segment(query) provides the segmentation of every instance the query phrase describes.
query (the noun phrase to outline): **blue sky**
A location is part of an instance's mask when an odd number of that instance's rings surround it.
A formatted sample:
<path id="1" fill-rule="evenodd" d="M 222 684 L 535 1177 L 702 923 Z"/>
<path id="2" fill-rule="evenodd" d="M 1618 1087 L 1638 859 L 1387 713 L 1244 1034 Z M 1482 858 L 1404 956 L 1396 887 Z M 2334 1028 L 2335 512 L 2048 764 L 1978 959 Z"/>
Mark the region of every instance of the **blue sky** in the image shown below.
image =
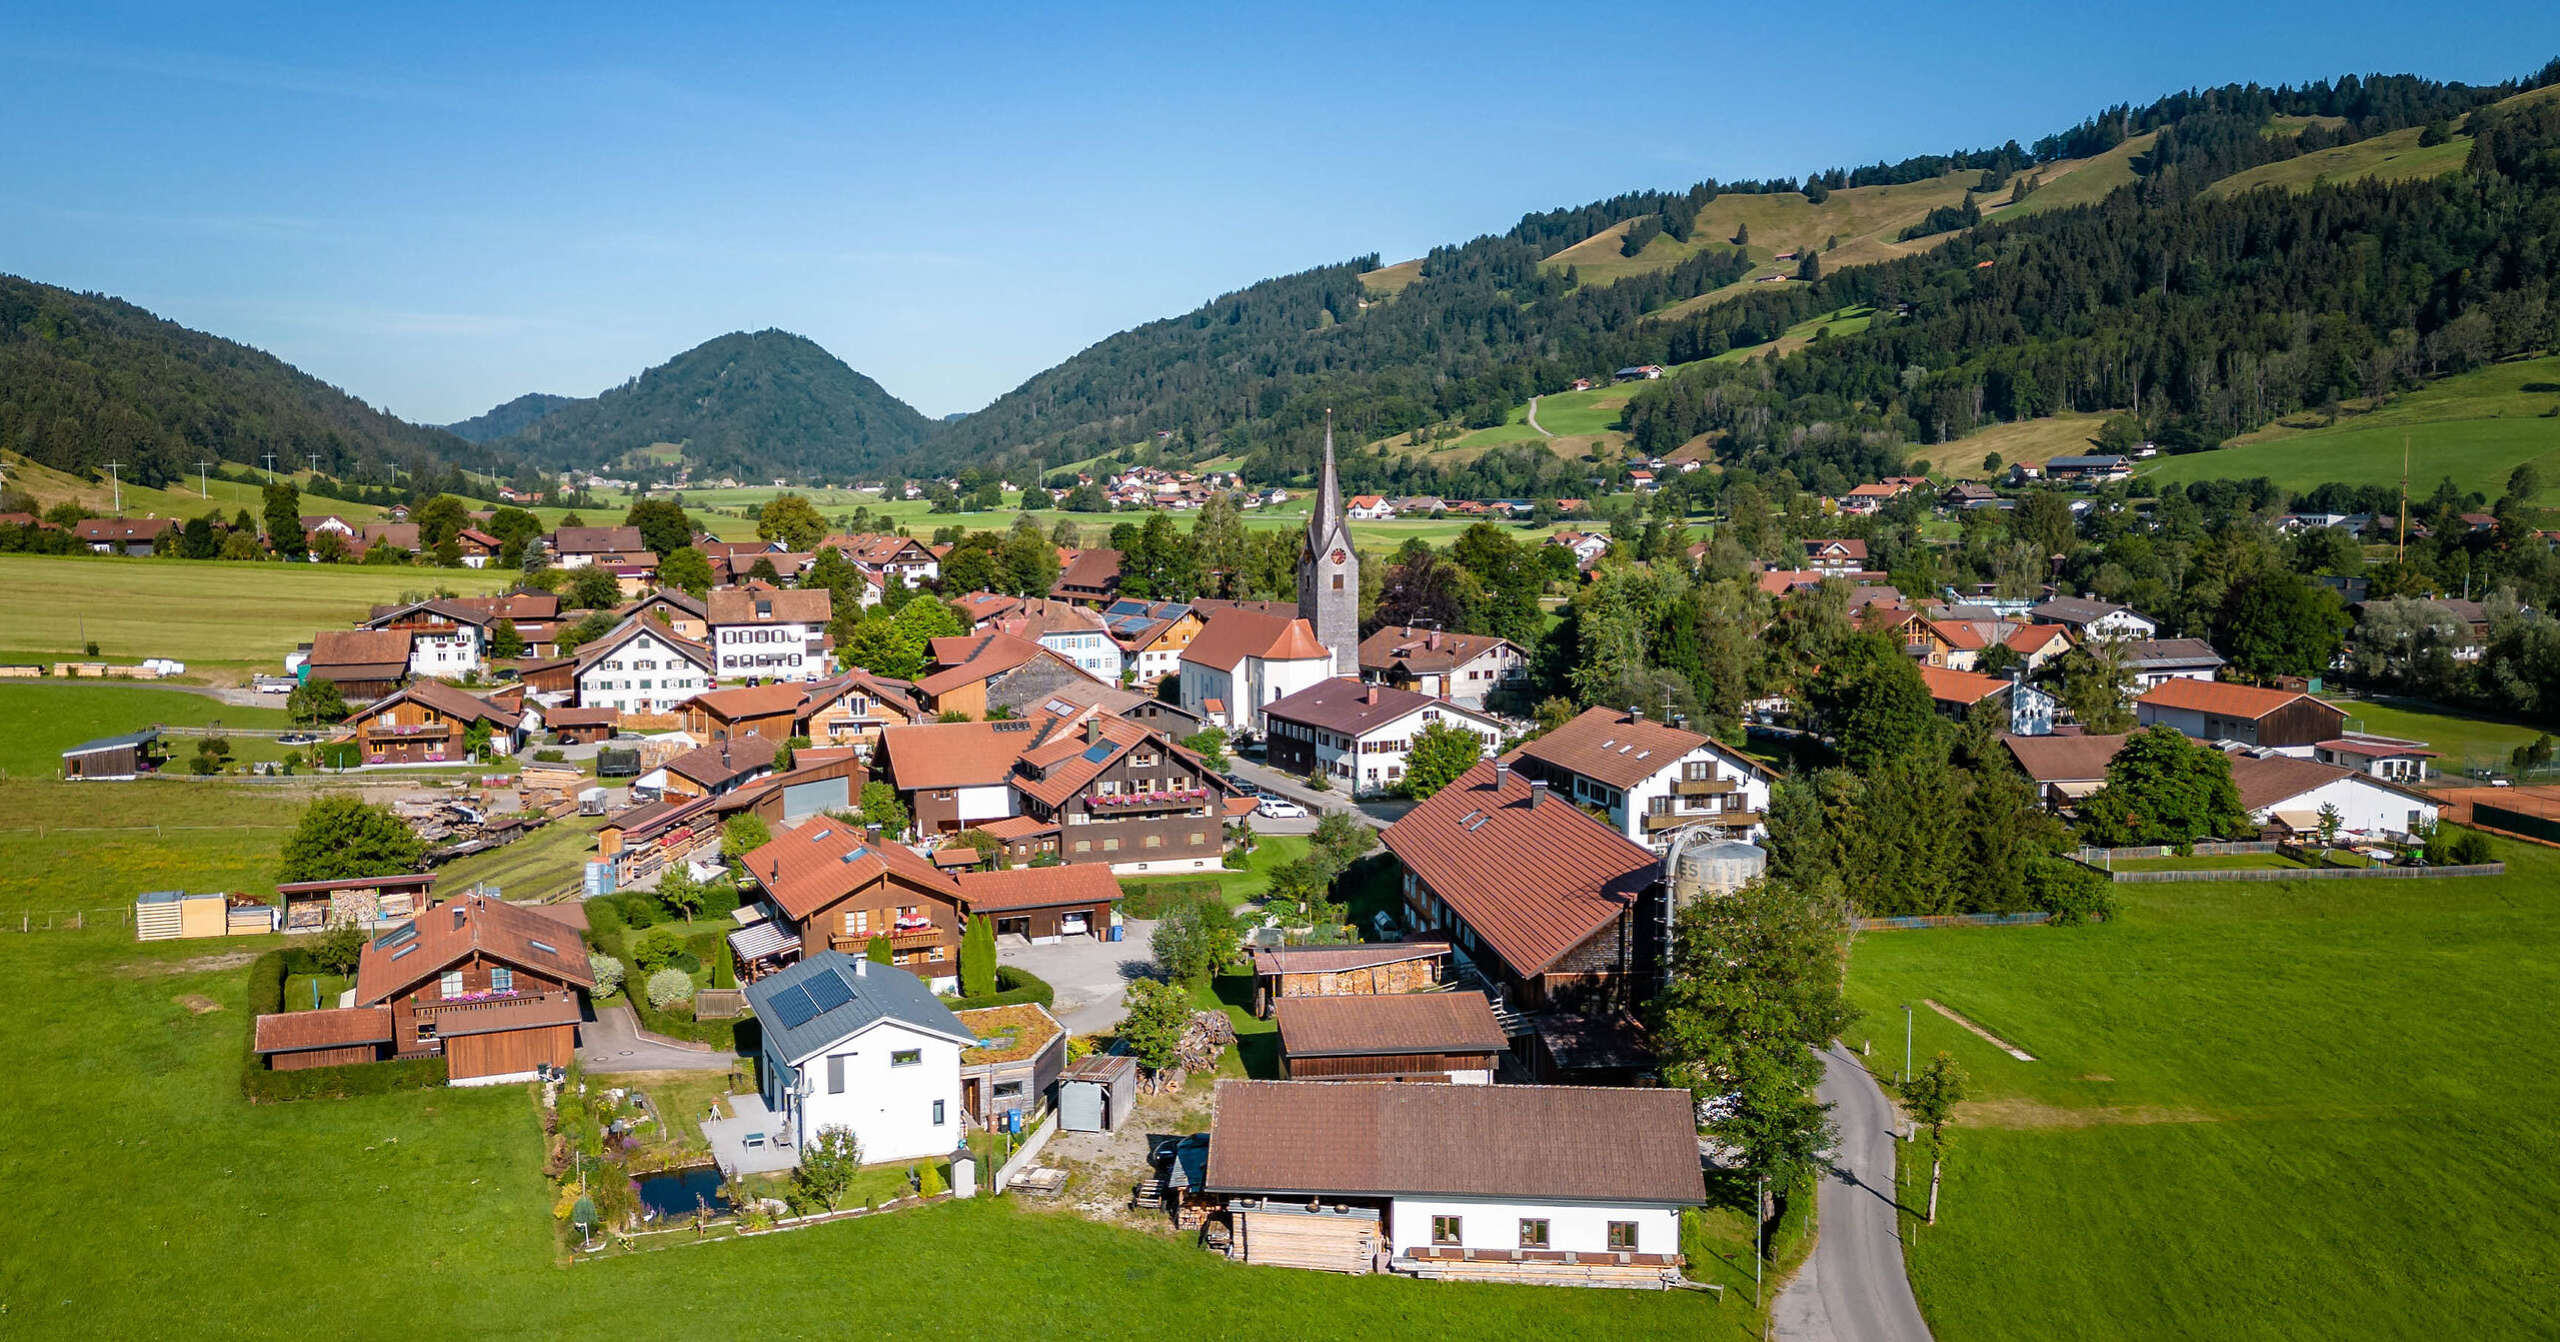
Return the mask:
<path id="1" fill-rule="evenodd" d="M 1375 250 L 1390 261 L 1511 224 L 1521 213 L 1644 187 L 1780 174 L 2038 136 L 2099 109 L 2191 85 L 2389 70 L 2484 82 L 2528 74 L 2560 50 L 2560 6 L 2482 4 L 2450 24 L 2354 1 L 2314 5 L 1942 6 L 1400 6 L 1276 9 L 915 5 L 620 6 L 528 16 L 517 6 L 286 7 L 9 5 L 0 29 L 0 270 L 125 298 L 189 325 L 251 343 L 412 420 L 449 422 L 529 389 L 589 395 L 722 331 L 779 327 L 807 334 L 929 414 L 973 409 L 1097 339 L 1262 278 Z"/>

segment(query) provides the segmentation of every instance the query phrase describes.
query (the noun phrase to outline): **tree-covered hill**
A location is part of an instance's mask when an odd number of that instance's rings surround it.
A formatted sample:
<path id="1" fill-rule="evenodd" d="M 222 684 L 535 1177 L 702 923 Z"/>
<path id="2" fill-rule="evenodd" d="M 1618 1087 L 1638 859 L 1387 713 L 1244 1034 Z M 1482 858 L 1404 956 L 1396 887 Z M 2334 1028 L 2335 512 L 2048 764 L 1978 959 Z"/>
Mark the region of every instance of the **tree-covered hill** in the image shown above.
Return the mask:
<path id="1" fill-rule="evenodd" d="M 679 443 L 696 472 L 745 476 L 842 477 L 900 465 L 937 425 L 807 338 L 778 330 L 724 335 L 694 348 L 599 396 L 558 405 L 493 444 L 556 466 L 598 466 L 657 443 Z"/>
<path id="2" fill-rule="evenodd" d="M 1968 302 L 1952 276 L 1994 259 L 2003 230 L 2044 228 L 2100 250 L 2107 267 L 2128 253 L 2152 255 L 2207 219 L 2196 198 L 2222 177 L 2418 126 L 2454 133 L 2473 112 L 2560 75 L 2558 63 L 2537 77 L 2484 88 L 2404 76 L 2352 77 L 2297 86 L 2232 85 L 2106 109 L 2076 127 L 2032 142 L 1779 179 L 1644 192 L 1527 216 L 1507 231 L 1436 249 L 1383 284 L 1362 280 L 1378 263 L 1370 256 L 1262 282 L 1177 316 L 1114 335 L 1032 379 L 936 438 L 939 460 L 1069 461 L 1168 432 L 1174 447 L 1244 457 L 1258 475 L 1302 473 L 1328 407 L 1350 441 L 1373 441 L 1436 425 L 1499 425 L 1526 397 L 1628 364 L 1683 363 L 1770 339 L 1819 310 L 1934 293 L 1973 317 L 1941 324 L 1933 370 L 1994 354 L 2026 336 L 2014 316 Z M 1754 268 L 1750 239 L 1699 232 L 1721 196 L 1781 194 L 1818 205 L 1834 191 L 1940 181 L 1959 171 L 1980 175 L 1960 201 L 1912 221 L 1950 246 L 1836 271 L 1814 263 L 1766 284 L 1734 284 Z M 1585 470 L 1528 447 L 1495 451 L 1460 469 L 1413 457 L 1362 457 L 1345 464 L 1346 480 L 1365 486 L 1517 494 L 1582 476 Z M 2039 167 L 2109 155 L 2130 142 L 2146 145 L 2107 206 L 1984 212 L 2034 195 Z M 1942 428 L 1934 398 L 1915 414 L 1907 395 L 1863 387 L 1829 405 L 1840 415 L 1817 423 L 1888 449 Z M 1547 261 L 1606 234 L 1620 254 L 1663 258 L 1660 267 L 1610 267 L 1604 284 Z M 2140 285 L 2069 293 L 2066 307 L 2132 307 Z M 2415 302 L 2389 320 L 2423 337 L 2443 315 Z M 2291 314 L 2301 305 L 2261 287 L 2254 300 Z M 1930 387 L 1930 397 L 1968 395 L 1979 378 Z M 1894 338 L 1891 321 L 1842 345 Z M 2239 407 L 2216 403 L 2212 424 L 2236 423 Z M 2006 417 L 1982 406 L 1943 421 Z M 2244 211 L 2211 215 L 2222 228 L 2256 216 Z"/>
<path id="3" fill-rule="evenodd" d="M 474 443 L 486 443 L 517 433 L 556 409 L 578 403 L 578 398 L 538 392 L 521 395 L 472 418 L 445 426 L 446 430 Z"/>
<path id="4" fill-rule="evenodd" d="M 118 461 L 123 480 L 156 486 L 195 472 L 199 458 L 254 464 L 272 452 L 279 462 L 302 467 L 317 453 L 319 471 L 340 479 L 384 475 L 393 464 L 422 477 L 445 465 L 503 474 L 512 458 L 438 429 L 407 423 L 254 348 L 181 326 L 120 300 L 0 274 L 0 444 L 42 464 L 85 478 Z"/>

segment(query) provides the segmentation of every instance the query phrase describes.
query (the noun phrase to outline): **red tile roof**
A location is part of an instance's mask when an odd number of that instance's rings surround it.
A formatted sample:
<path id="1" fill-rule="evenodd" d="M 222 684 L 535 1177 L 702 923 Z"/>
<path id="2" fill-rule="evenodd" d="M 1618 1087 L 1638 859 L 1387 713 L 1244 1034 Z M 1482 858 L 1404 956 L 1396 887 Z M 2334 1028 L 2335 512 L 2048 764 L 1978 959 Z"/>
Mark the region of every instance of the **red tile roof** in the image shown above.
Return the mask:
<path id="1" fill-rule="evenodd" d="M 1116 903 L 1123 893 L 1107 863 L 1077 863 L 1048 867 L 1028 867 L 1005 870 L 961 873 L 956 876 L 965 910 L 973 913 L 1024 910 L 1062 906 L 1096 906 Z"/>
<path id="2" fill-rule="evenodd" d="M 1686 1090 L 1544 1086 L 1413 1085 L 1389 1082 L 1290 1082 L 1229 1080 L 1217 1083 L 1205 1183 L 1210 1192 L 1357 1196 L 1435 1195 L 1606 1203 L 1696 1204 L 1705 1200 L 1692 1098 Z"/>
<path id="3" fill-rule="evenodd" d="M 706 620 L 712 625 L 752 625 L 782 623 L 826 624 L 832 615 L 832 594 L 827 588 L 759 590 L 717 589 L 706 597 Z"/>
<path id="4" fill-rule="evenodd" d="M 1385 846 L 1520 974 L 1536 974 L 1630 908 L 1658 874 L 1656 856 L 1556 795 L 1534 805 L 1531 781 L 1488 760 L 1410 811 L 1384 832 Z"/>
<path id="5" fill-rule="evenodd" d="M 2003 678 L 1924 665 L 1917 668 L 1932 698 L 1941 703 L 1971 705 L 2009 688 L 2012 682 Z"/>
<path id="6" fill-rule="evenodd" d="M 958 653 L 961 659 L 915 682 L 918 690 L 932 698 L 961 687 L 986 680 L 1044 657 L 1056 658 L 1054 653 L 1035 642 L 1001 633 L 961 636 L 972 641 L 964 653 L 956 639 L 940 638 L 931 641 L 935 660 L 944 661 L 947 653 Z"/>
<path id="7" fill-rule="evenodd" d="M 1333 677 L 1266 705 L 1265 716 L 1357 737 L 1428 709 L 1438 709 L 1455 719 L 1478 720 L 1477 713 L 1429 695 L 1392 685 L 1367 684 L 1345 677 Z"/>
<path id="8" fill-rule="evenodd" d="M 393 1033 L 391 1010 L 385 1005 L 286 1012 L 259 1016 L 255 1021 L 253 1051 L 263 1054 L 344 1047 L 361 1044 L 389 1042 Z"/>
<path id="9" fill-rule="evenodd" d="M 1510 758 L 1524 757 L 1623 789 L 1632 787 L 1701 747 L 1715 746 L 1728 760 L 1764 777 L 1769 772 L 1744 755 L 1714 738 L 1608 708 L 1591 708 L 1557 728 L 1521 745 Z"/>
<path id="10" fill-rule="evenodd" d="M 534 911 L 474 893 L 432 905 L 405 925 L 366 944 L 355 983 L 359 1004 L 377 1004 L 401 995 L 475 951 L 535 973 L 580 986 L 593 986 L 584 942 L 574 929 Z"/>
<path id="11" fill-rule="evenodd" d="M 2040 783 L 2055 784 L 2102 780 L 2113 758 L 2128 738 L 2127 734 L 2019 736 L 2003 733 L 2001 740 L 2027 776 Z"/>
<path id="12" fill-rule="evenodd" d="M 696 695 L 686 703 L 714 717 L 733 722 L 746 719 L 796 713 L 802 703 L 805 687 L 797 683 L 785 682 L 766 685 L 707 691 Z"/>
<path id="13" fill-rule="evenodd" d="M 791 918 L 804 920 L 850 893 L 885 877 L 894 876 L 906 884 L 956 901 L 960 892 L 950 876 L 896 842 L 873 842 L 865 831 L 831 818 L 817 818 L 784 832 L 744 856 L 747 872 Z"/>
<path id="14" fill-rule="evenodd" d="M 2209 713 L 2224 717 L 2258 720 L 2299 700 L 2309 699 L 2343 715 L 2343 711 L 2307 693 L 2264 688 L 2229 682 L 2174 678 L 2161 683 L 2139 697 L 2138 703 Z"/>
<path id="15" fill-rule="evenodd" d="M 1285 1057 L 1444 1053 L 1455 1054 L 1500 1053 L 1509 1043 L 1482 991 L 1445 992 L 1280 998 L 1272 1008 Z"/>
<path id="16" fill-rule="evenodd" d="M 1012 775 L 1014 762 L 1042 736 L 1050 721 L 1017 719 L 993 722 L 931 723 L 886 727 L 881 732 L 880 758 L 885 776 L 901 791 L 1004 784 Z"/>
<path id="17" fill-rule="evenodd" d="M 1249 656 L 1275 660 L 1300 660 L 1330 656 L 1303 619 L 1293 616 L 1285 618 L 1245 609 L 1225 609 L 1209 615 L 1203 629 L 1180 654 L 1180 661 L 1231 671 Z"/>
<path id="18" fill-rule="evenodd" d="M 1389 671 L 1399 669 L 1418 674 L 1439 673 L 1452 670 L 1501 647 L 1510 646 L 1508 641 L 1497 637 L 1400 626 L 1384 626 L 1361 641 L 1358 658 L 1363 671 Z"/>

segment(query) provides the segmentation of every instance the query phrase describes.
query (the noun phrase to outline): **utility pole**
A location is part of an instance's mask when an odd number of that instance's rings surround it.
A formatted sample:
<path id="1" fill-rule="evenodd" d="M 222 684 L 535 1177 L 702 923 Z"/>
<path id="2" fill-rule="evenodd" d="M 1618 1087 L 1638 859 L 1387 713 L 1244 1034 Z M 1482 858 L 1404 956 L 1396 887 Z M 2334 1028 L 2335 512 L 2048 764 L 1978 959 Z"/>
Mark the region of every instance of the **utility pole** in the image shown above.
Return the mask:
<path id="1" fill-rule="evenodd" d="M 318 474 L 317 463 L 319 454 L 315 453 L 306 454 L 306 458 L 310 465 L 311 471 L 315 476 Z"/>
<path id="2" fill-rule="evenodd" d="M 105 463 L 111 474 L 111 483 L 114 493 L 114 512 L 120 517 L 122 510 L 121 506 L 120 479 L 118 472 L 124 463 L 118 462 Z"/>
<path id="3" fill-rule="evenodd" d="M 1763 1244 L 1765 1232 L 1766 1208 L 1765 1184 L 1766 1177 L 1764 1172 L 1755 1182 L 1754 1219 L 1755 1223 L 1754 1300 L 1755 1311 L 1762 1309 L 1762 1262 L 1764 1255 Z"/>
<path id="4" fill-rule="evenodd" d="M 2395 562 L 2404 565 L 2408 523 L 2409 439 L 2408 434 L 2404 432 L 2403 440 L 2404 454 L 2404 464 L 2400 495 L 2400 513 Z"/>
<path id="5" fill-rule="evenodd" d="M 263 458 L 267 473 L 267 483 L 271 485 L 274 483 L 274 463 L 277 455 L 271 451 L 263 454 Z"/>
<path id="6" fill-rule="evenodd" d="M 208 469 L 211 462 L 199 459 L 200 487 L 200 498 L 209 499 Z"/>
<path id="7" fill-rule="evenodd" d="M 1911 1074 L 1912 1062 L 1912 1029 L 1913 1009 L 1911 1004 L 1907 1002 L 1901 1005 L 1906 1017 L 1906 1051 L 1905 1064 L 1901 1074 L 1901 1081 L 1906 1084 Z"/>

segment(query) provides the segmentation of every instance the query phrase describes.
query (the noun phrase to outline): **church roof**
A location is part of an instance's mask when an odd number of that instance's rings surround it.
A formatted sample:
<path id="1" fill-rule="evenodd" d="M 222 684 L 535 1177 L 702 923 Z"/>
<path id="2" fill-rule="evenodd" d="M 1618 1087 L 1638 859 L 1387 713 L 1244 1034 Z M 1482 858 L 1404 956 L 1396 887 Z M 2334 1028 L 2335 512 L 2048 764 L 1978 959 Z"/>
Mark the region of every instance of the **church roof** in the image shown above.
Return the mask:
<path id="1" fill-rule="evenodd" d="M 1323 554 L 1337 546 L 1348 550 L 1351 544 L 1337 476 L 1331 416 L 1328 410 L 1318 491 L 1307 525 L 1305 554 L 1310 557 Z"/>

